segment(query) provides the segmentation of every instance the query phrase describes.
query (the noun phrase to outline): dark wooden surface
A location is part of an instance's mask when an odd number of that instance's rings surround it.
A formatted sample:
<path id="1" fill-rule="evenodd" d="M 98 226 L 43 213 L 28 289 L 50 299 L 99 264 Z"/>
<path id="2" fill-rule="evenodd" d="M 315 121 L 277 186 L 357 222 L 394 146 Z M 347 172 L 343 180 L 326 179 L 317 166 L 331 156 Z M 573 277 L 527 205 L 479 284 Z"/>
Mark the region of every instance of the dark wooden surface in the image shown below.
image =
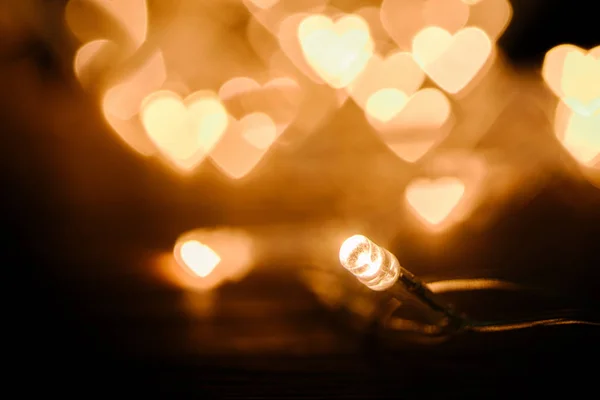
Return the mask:
<path id="1" fill-rule="evenodd" d="M 542 396 L 565 388 L 572 395 L 596 388 L 599 329 L 579 327 L 542 328 L 510 333 L 461 336 L 444 344 L 386 343 L 354 327 L 345 316 L 324 306 L 301 278 L 301 247 L 287 259 L 263 259 L 243 281 L 224 285 L 215 292 L 213 313 L 202 313 L 203 295 L 173 286 L 156 274 L 155 259 L 171 249 L 178 234 L 203 226 L 240 226 L 267 238 L 284 231 L 293 239 L 324 224 L 368 232 L 387 241 L 404 266 L 424 278 L 487 277 L 502 278 L 542 288 L 553 295 L 542 298 L 496 292 L 447 295 L 447 299 L 476 318 L 493 319 L 545 313 L 561 306 L 597 312 L 600 301 L 600 190 L 582 178 L 552 138 L 551 128 L 534 89 L 540 82 L 520 83 L 494 124 L 473 143 L 476 153 L 498 148 L 511 156 L 497 196 L 491 191 L 470 220 L 437 239 L 425 234 L 393 199 L 398 199 L 411 171 L 387 151 L 351 103 L 294 151 L 275 152 L 265 162 L 264 174 L 243 184 L 228 183 L 208 164 L 188 179 L 179 178 L 154 161 L 142 160 L 125 149 L 105 126 L 92 99 L 79 89 L 60 56 L 33 41 L 25 55 L 0 65 L 0 117 L 2 134 L 3 228 L 7 233 L 4 269 L 24 277 L 5 281 L 11 288 L 6 306 L 15 319 L 4 327 L 16 339 L 6 343 L 9 367 L 21 374 L 20 390 L 51 394 L 78 394 L 189 396 L 299 398 L 455 397 Z M 325 260 L 318 268 L 339 268 Z M 340 278 L 339 285 L 352 288 L 351 282 Z"/>

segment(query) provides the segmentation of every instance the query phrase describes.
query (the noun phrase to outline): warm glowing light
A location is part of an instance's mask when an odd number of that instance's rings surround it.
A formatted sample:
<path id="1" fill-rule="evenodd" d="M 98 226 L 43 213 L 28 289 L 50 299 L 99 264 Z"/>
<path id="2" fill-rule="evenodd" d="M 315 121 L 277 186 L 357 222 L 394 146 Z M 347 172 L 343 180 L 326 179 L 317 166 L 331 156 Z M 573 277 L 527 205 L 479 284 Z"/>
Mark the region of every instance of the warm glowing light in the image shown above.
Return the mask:
<path id="1" fill-rule="evenodd" d="M 542 72 L 545 81 L 552 91 L 567 105 L 574 111 L 582 115 L 589 116 L 600 113 L 600 45 L 588 51 L 569 44 L 564 44 L 555 47 L 547 52 L 544 61 Z"/>
<path id="2" fill-rule="evenodd" d="M 298 38 L 306 61 L 319 76 L 332 87 L 338 89 L 348 86 L 362 71 L 366 66 L 374 50 L 374 44 L 370 35 L 368 24 L 361 17 L 354 15 L 345 15 L 335 22 L 330 18 L 324 15 L 312 15 L 303 19 L 298 28 Z"/>
<path id="3" fill-rule="evenodd" d="M 163 255 L 158 261 L 158 273 L 169 282 L 183 288 L 206 291 L 213 289 L 228 281 L 237 281 L 243 278 L 250 271 L 253 264 L 253 242 L 250 236 L 243 231 L 217 228 L 218 229 L 199 229 L 186 233 L 177 239 L 171 255 Z"/>
<path id="4" fill-rule="evenodd" d="M 406 189 L 406 200 L 416 215 L 429 224 L 435 226 L 441 224 L 457 206 L 463 197 L 465 190 L 465 186 L 463 182 L 456 178 L 447 177 L 435 180 L 419 179 L 412 182 Z"/>
<path id="5" fill-rule="evenodd" d="M 251 114 L 265 115 L 270 118 L 251 116 L 250 121 L 260 121 L 260 123 L 254 122 L 250 126 L 264 126 L 268 132 L 273 122 L 276 127 L 275 136 L 270 133 L 266 136 L 271 139 L 266 141 L 262 140 L 258 147 L 269 145 L 274 141 L 275 137 L 281 135 L 297 117 L 304 98 L 304 94 L 301 87 L 295 79 L 286 76 L 275 78 L 262 85 L 249 77 L 240 77 L 232 78 L 221 86 L 218 94 L 230 114 L 236 119 L 241 120 Z M 251 143 L 255 139 L 249 139 Z"/>
<path id="6" fill-rule="evenodd" d="M 191 240 L 182 244 L 179 249 L 181 258 L 187 267 L 196 275 L 203 278 L 209 275 L 217 266 L 220 263 L 221 259 L 211 248 L 195 240 Z"/>
<path id="7" fill-rule="evenodd" d="M 70 0 L 67 5 L 65 11 L 65 17 L 68 25 L 74 34 L 81 40 L 86 41 L 96 33 L 91 30 L 98 26 L 98 9 L 108 14 L 119 26 L 115 31 L 120 30 L 125 31 L 134 48 L 141 46 L 146 40 L 148 28 L 148 14 L 146 0 L 131 0 L 123 1 L 101 0 Z M 94 5 L 96 9 L 89 6 Z"/>
<path id="8" fill-rule="evenodd" d="M 277 137 L 277 127 L 269 116 L 263 113 L 252 113 L 237 121 L 231 121 L 230 127 L 210 154 L 211 158 L 225 174 L 234 179 L 241 179 L 253 170 L 258 163 L 269 149 Z"/>
<path id="9" fill-rule="evenodd" d="M 388 122 L 396 116 L 403 109 L 407 102 L 408 98 L 406 94 L 398 89 L 390 88 L 386 88 L 378 91 L 369 97 L 365 110 L 368 115 L 384 123 Z"/>
<path id="10" fill-rule="evenodd" d="M 453 33 L 465 26 L 469 16 L 470 7 L 460 0 L 414 0 L 410 1 L 384 0 L 381 5 L 380 15 L 382 23 L 388 33 L 402 50 L 409 50 L 411 47 L 411 40 L 419 31 L 428 26 L 436 26 Z"/>
<path id="11" fill-rule="evenodd" d="M 486 32 L 490 39 L 495 40 L 505 31 L 511 20 L 513 12 L 512 7 L 509 0 L 462 0 L 465 1 L 471 1 L 470 14 L 468 22 L 468 26 L 474 26 L 480 28 Z"/>
<path id="12" fill-rule="evenodd" d="M 385 90 L 384 94 L 392 95 L 397 99 L 399 98 L 392 93 L 402 92 L 406 96 L 410 96 L 416 92 L 421 86 L 426 76 L 409 52 L 395 52 L 387 55 L 385 58 L 375 55 L 372 57 L 364 70 L 348 88 L 349 94 L 359 106 L 365 108 L 367 104 L 376 93 L 381 90 Z M 402 107 L 400 107 L 396 110 L 399 112 Z"/>
<path id="13" fill-rule="evenodd" d="M 453 35 L 444 29 L 437 27 L 426 27 L 414 36 L 412 46 L 415 59 L 427 74 L 436 84 L 449 93 L 456 94 L 460 92 L 475 78 L 485 65 L 492 53 L 492 43 L 486 33 L 479 28 L 471 27 L 464 28 Z"/>
<path id="14" fill-rule="evenodd" d="M 268 9 L 272 7 L 276 4 L 281 0 L 248 0 L 257 7 L 264 10 L 264 9 Z"/>
<path id="15" fill-rule="evenodd" d="M 183 101 L 176 93 L 168 91 L 160 91 L 152 94 L 143 101 L 141 116 L 142 123 L 148 135 L 163 154 L 177 166 L 184 170 L 190 170 L 200 162 L 213 148 L 221 138 L 228 126 L 228 116 L 227 112 L 216 95 L 211 92 L 198 92 L 189 96 Z"/>
<path id="16" fill-rule="evenodd" d="M 396 281 L 400 273 L 400 266 L 397 259 L 388 251 L 380 247 L 364 236 L 360 235 L 354 235 L 344 241 L 340 248 L 339 257 L 342 266 L 355 275 L 356 278 L 372 290 L 381 291 L 385 290 L 392 286 Z"/>
<path id="17" fill-rule="evenodd" d="M 585 115 L 572 111 L 566 104 L 560 103 L 557 108 L 555 116 L 555 129 L 557 136 L 566 150 L 581 164 L 590 167 L 594 167 L 600 160 L 600 114 L 592 115 Z"/>
<path id="18" fill-rule="evenodd" d="M 568 105 L 577 113 L 588 116 L 593 115 L 600 112 L 600 57 L 596 58 L 594 54 L 584 54 L 574 51 L 568 53 L 564 62 L 561 84 L 564 95 L 564 101 Z"/>
<path id="19" fill-rule="evenodd" d="M 451 105 L 447 97 L 439 89 L 427 88 L 419 91 L 405 101 L 403 108 L 392 118 L 384 122 L 370 118 L 370 113 L 367 113 L 368 122 L 380 133 L 381 138 L 396 155 L 408 162 L 416 162 L 447 136 L 451 122 Z"/>
<path id="20" fill-rule="evenodd" d="M 109 114 L 123 120 L 127 120 L 139 113 L 143 99 L 148 95 L 162 86 L 167 77 L 165 64 L 162 52 L 158 51 L 147 59 L 145 63 L 132 74 L 116 84 L 108 90 L 104 97 L 103 106 L 105 113 Z"/>
<path id="21" fill-rule="evenodd" d="M 103 63 L 106 64 L 110 62 L 110 50 L 113 50 L 116 46 L 115 42 L 105 39 L 98 39 L 86 43 L 79 48 L 75 54 L 73 67 L 75 75 L 84 86 L 88 83 L 86 77 L 86 72 L 95 65 Z"/>

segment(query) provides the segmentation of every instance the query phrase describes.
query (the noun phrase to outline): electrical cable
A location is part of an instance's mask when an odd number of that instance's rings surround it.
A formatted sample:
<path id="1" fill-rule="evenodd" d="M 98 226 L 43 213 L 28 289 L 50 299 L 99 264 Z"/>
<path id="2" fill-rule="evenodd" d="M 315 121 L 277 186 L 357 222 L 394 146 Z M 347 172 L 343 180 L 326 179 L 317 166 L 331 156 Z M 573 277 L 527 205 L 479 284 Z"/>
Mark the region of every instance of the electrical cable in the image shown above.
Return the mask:
<path id="1" fill-rule="evenodd" d="M 472 320 L 438 297 L 438 293 L 478 290 L 503 290 L 518 291 L 524 289 L 522 286 L 505 281 L 490 279 L 461 279 L 429 282 L 425 283 L 400 266 L 396 257 L 387 250 L 377 245 L 362 235 L 354 235 L 346 240 L 340 249 L 339 257 L 341 264 L 366 286 L 374 291 L 387 292 L 394 298 L 400 298 L 402 294 L 409 293 L 423 305 L 432 311 L 444 316 L 436 325 L 420 323 L 402 318 L 396 318 L 392 316 L 403 303 L 396 301 L 391 308 L 380 315 L 381 326 L 386 330 L 398 333 L 417 333 L 424 336 L 442 338 L 465 332 L 488 333 L 514 331 L 537 327 L 568 325 L 578 325 L 594 327 L 600 327 L 600 322 L 576 318 L 571 315 L 556 315 L 510 321 L 480 321 Z"/>

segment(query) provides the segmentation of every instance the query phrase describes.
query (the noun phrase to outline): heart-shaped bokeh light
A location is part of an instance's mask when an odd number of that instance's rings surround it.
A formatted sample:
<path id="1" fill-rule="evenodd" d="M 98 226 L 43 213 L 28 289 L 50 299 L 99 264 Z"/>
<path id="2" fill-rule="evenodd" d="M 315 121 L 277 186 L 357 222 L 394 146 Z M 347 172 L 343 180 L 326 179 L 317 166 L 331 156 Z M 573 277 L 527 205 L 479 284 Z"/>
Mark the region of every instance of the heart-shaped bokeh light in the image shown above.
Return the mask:
<path id="1" fill-rule="evenodd" d="M 326 15 L 318 14 L 304 17 L 299 24 L 297 33 L 303 55 L 306 61 L 317 75 L 333 88 L 340 89 L 348 86 L 365 68 L 374 51 L 374 45 L 367 22 L 361 17 L 356 15 L 344 15 L 335 21 Z"/>
<path id="2" fill-rule="evenodd" d="M 413 54 L 416 60 L 426 73 L 436 84 L 449 93 L 456 94 L 460 92 L 475 78 L 485 65 L 492 53 L 492 43 L 486 33 L 479 28 L 471 27 L 464 28 L 453 35 L 445 29 L 433 26 L 425 28 L 415 35 L 413 39 Z"/>
<path id="3" fill-rule="evenodd" d="M 140 115 L 142 123 L 148 135 L 155 145 L 168 160 L 184 171 L 188 171 L 192 169 L 205 158 L 221 138 L 227 129 L 229 116 L 216 94 L 209 91 L 201 91 L 194 93 L 183 100 L 176 93 L 165 90 L 161 90 L 150 95 L 144 99 Z"/>
<path id="4" fill-rule="evenodd" d="M 416 162 L 446 137 L 449 132 L 452 123 L 451 114 L 451 105 L 447 97 L 439 90 L 432 87 L 420 90 L 410 97 L 404 96 L 402 92 L 395 92 L 395 89 L 388 92 L 379 91 L 379 97 L 375 98 L 375 104 L 372 96 L 367 106 L 367 118 L 370 124 L 378 131 L 383 142 L 398 156 L 408 162 Z M 372 116 L 386 112 L 390 114 L 395 113 L 392 117 L 384 121 Z M 394 107 L 400 108 L 397 112 Z"/>
<path id="5" fill-rule="evenodd" d="M 440 232 L 454 225 L 463 221 L 472 214 L 482 200 L 486 179 L 489 175 L 489 166 L 485 157 L 481 157 L 465 152 L 451 152 L 434 157 L 423 169 L 420 176 L 413 179 L 406 188 L 405 199 L 409 210 L 430 230 Z"/>
<path id="6" fill-rule="evenodd" d="M 268 115 L 276 125 L 277 131 L 277 136 L 281 135 L 296 118 L 303 100 L 303 91 L 299 84 L 291 77 L 281 77 L 275 78 L 262 85 L 249 77 L 235 77 L 223 84 L 219 90 L 219 96 L 222 100 L 230 115 L 237 119 L 241 119 L 245 116 L 252 113 L 262 113 Z"/>
<path id="7" fill-rule="evenodd" d="M 558 97 L 575 112 L 584 116 L 600 115 L 600 45 L 588 51 L 573 45 L 564 44 L 555 47 L 546 53 L 542 72 L 545 82 Z"/>
<path id="8" fill-rule="evenodd" d="M 408 204 L 418 217 L 432 226 L 436 226 L 442 223 L 458 205 L 464 195 L 465 189 L 464 183 L 459 179 L 451 177 L 433 179 L 417 179 L 411 182 L 406 190 L 406 199 Z"/>
<path id="9" fill-rule="evenodd" d="M 215 147 L 211 153 L 211 158 L 220 169 L 229 177 L 235 179 L 241 179 L 251 172 L 263 157 L 277 138 L 278 134 L 276 125 L 268 115 L 263 113 L 251 113 L 238 120 L 232 118 L 229 124 L 229 128 Z"/>
<path id="10" fill-rule="evenodd" d="M 573 111 L 567 104 L 560 102 L 556 108 L 554 126 L 557 137 L 568 152 L 582 165 L 588 167 L 597 167 L 600 162 L 600 114 L 594 115 L 583 115 Z"/>
<path id="11" fill-rule="evenodd" d="M 414 0 L 410 1 L 396 0 L 383 0 L 380 11 L 381 21 L 388 33 L 402 50 L 410 50 L 412 45 L 412 39 L 417 33 L 426 27 L 431 26 L 435 26 L 453 33 L 462 28 L 466 23 L 469 17 L 469 6 L 464 3 L 460 0 Z"/>

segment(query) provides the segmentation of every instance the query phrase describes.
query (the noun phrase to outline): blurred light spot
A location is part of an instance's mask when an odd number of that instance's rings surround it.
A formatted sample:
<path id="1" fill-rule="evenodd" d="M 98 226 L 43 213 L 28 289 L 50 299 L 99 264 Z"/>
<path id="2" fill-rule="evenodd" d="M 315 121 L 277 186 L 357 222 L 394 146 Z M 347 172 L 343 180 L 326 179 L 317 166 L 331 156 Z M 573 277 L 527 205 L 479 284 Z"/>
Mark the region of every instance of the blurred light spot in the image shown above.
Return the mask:
<path id="1" fill-rule="evenodd" d="M 435 180 L 418 179 L 414 181 L 407 187 L 406 196 L 408 203 L 417 215 L 431 225 L 438 225 L 446 219 L 462 198 L 465 191 L 465 186 L 463 182 L 458 179 L 448 177 Z"/>
<path id="2" fill-rule="evenodd" d="M 465 4 L 460 0 L 416 0 L 410 1 L 384 0 L 381 5 L 380 14 L 381 21 L 388 33 L 402 50 L 410 50 L 413 37 L 420 31 L 428 26 L 435 26 L 453 33 L 462 28 L 466 23 L 469 17 L 469 6 Z"/>
<path id="3" fill-rule="evenodd" d="M 409 52 L 396 52 L 389 54 L 385 58 L 375 55 L 372 57 L 364 70 L 352 84 L 347 88 L 350 95 L 358 105 L 364 108 L 369 99 L 377 92 L 382 89 L 395 89 L 403 93 L 407 96 L 414 94 L 421 86 L 426 76 Z"/>
<path id="4" fill-rule="evenodd" d="M 371 118 L 369 113 L 367 114 L 368 122 L 380 133 L 380 137 L 397 156 L 408 162 L 416 162 L 437 144 L 441 142 L 447 135 L 452 122 L 450 118 L 452 114 L 451 105 L 447 97 L 439 89 L 427 88 L 419 91 L 406 100 L 402 109 L 390 119 L 384 122 Z"/>
<path id="5" fill-rule="evenodd" d="M 209 275 L 221 261 L 221 258 L 209 247 L 195 240 L 191 240 L 183 243 L 179 249 L 181 258 L 187 268 L 194 272 L 198 276 L 203 278 Z"/>
<path id="6" fill-rule="evenodd" d="M 413 39 L 413 52 L 415 59 L 431 79 L 444 90 L 452 94 L 456 94 L 463 90 L 478 74 L 486 64 L 492 52 L 492 43 L 486 33 L 481 29 L 473 27 L 464 28 L 453 35 L 440 27 L 427 27 L 420 31 Z"/>
<path id="7" fill-rule="evenodd" d="M 378 91 L 369 97 L 365 110 L 368 114 L 370 116 L 382 122 L 388 122 L 403 109 L 407 102 L 408 98 L 405 93 L 397 89 L 391 88 L 386 88 Z"/>
<path id="8" fill-rule="evenodd" d="M 588 51 L 571 44 L 563 44 L 553 48 L 546 53 L 541 74 L 549 88 L 568 105 L 574 110 L 582 114 L 589 115 L 595 114 L 599 110 L 600 92 L 600 45 Z"/>
<path id="9" fill-rule="evenodd" d="M 110 63 L 115 54 L 116 44 L 110 40 L 104 39 L 97 39 L 84 44 L 75 53 L 73 66 L 75 75 L 84 88 L 89 85 L 94 76 L 90 77 L 87 74 L 96 67 L 107 67 Z"/>
<path id="10" fill-rule="evenodd" d="M 189 96 L 183 101 L 176 93 L 162 90 L 149 95 L 142 103 L 141 119 L 148 135 L 164 155 L 177 166 L 184 170 L 189 170 L 200 163 L 221 138 L 228 126 L 228 116 L 227 112 L 215 94 L 207 91 L 197 92 Z"/>
<path id="11" fill-rule="evenodd" d="M 280 1 L 281 0 L 248 0 L 252 3 L 259 8 L 265 10 L 263 9 L 268 9 L 272 7 Z"/>
<path id="12" fill-rule="evenodd" d="M 253 262 L 253 240 L 244 232 L 239 230 L 225 229 L 198 229 L 187 233 L 179 237 L 175 244 L 173 252 L 169 255 L 165 254 L 159 257 L 157 265 L 160 276 L 169 282 L 182 288 L 202 290 L 210 290 L 215 288 L 227 281 L 237 281 L 243 278 L 251 269 Z"/>
<path id="13" fill-rule="evenodd" d="M 103 24 L 98 22 L 98 14 L 95 9 L 104 10 L 118 25 L 118 27 L 113 27 L 114 31 L 121 30 L 126 32 L 135 48 L 139 47 L 145 42 L 148 28 L 148 16 L 146 0 L 128 0 L 124 1 L 100 0 L 70 0 L 65 9 L 65 18 L 73 34 L 83 41 L 87 41 L 98 33 L 93 31 Z"/>
<path id="14" fill-rule="evenodd" d="M 470 0 L 472 4 L 470 8 L 470 13 L 468 25 L 478 27 L 485 31 L 492 41 L 498 39 L 508 26 L 512 18 L 513 11 L 509 0 Z"/>
<path id="15" fill-rule="evenodd" d="M 127 120 L 131 118 L 139 112 L 143 99 L 152 92 L 159 89 L 166 80 L 166 69 L 162 52 L 158 51 L 147 59 L 145 63 L 130 76 L 129 76 L 109 89 L 104 97 L 103 106 L 104 112 L 123 120 Z"/>
<path id="16" fill-rule="evenodd" d="M 267 115 L 262 113 L 253 113 L 246 116 L 239 121 L 231 120 L 230 127 L 215 147 L 211 153 L 211 158 L 223 172 L 231 178 L 236 179 L 240 179 L 250 173 L 269 149 L 277 137 L 277 129 L 271 118 Z"/>
<path id="17" fill-rule="evenodd" d="M 374 44 L 370 35 L 368 24 L 361 17 L 354 15 L 347 15 L 342 17 L 334 23 L 331 18 L 324 15 L 312 15 L 303 19 L 298 28 L 298 37 L 302 50 L 307 62 L 320 77 L 332 87 L 338 89 L 348 86 L 364 69 L 373 53 Z"/>
<path id="18" fill-rule="evenodd" d="M 297 117 L 304 98 L 304 94 L 299 84 L 293 79 L 289 77 L 277 77 L 262 85 L 249 77 L 235 77 L 224 83 L 219 90 L 219 96 L 230 114 L 237 119 L 241 119 L 250 114 L 263 114 L 269 117 L 269 121 L 262 117 L 263 125 L 269 126 L 273 123 L 276 127 L 276 136 L 280 136 Z M 273 142 L 275 137 L 269 143 Z"/>
<path id="19" fill-rule="evenodd" d="M 600 161 L 600 114 L 594 115 L 583 115 L 573 111 L 565 104 L 559 103 L 555 115 L 555 130 L 558 138 L 566 150 L 580 163 L 585 166 L 592 167 Z"/>

